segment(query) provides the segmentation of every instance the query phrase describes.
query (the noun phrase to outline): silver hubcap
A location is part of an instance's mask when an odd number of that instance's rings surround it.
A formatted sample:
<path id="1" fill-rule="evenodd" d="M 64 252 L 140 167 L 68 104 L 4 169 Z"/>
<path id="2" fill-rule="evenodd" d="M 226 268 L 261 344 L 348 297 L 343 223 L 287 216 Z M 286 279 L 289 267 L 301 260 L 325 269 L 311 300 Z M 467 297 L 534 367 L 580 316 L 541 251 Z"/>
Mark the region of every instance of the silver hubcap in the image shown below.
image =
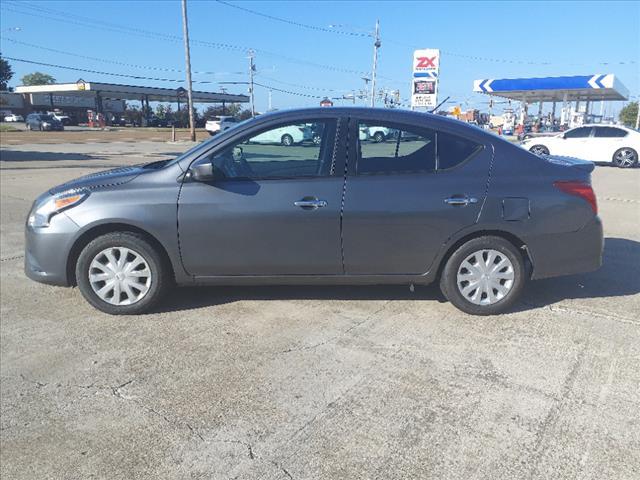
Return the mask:
<path id="1" fill-rule="evenodd" d="M 457 285 L 460 292 L 467 300 L 476 305 L 490 305 L 496 303 L 505 297 L 513 287 L 514 279 L 514 269 L 510 260 L 503 254 L 495 250 L 488 249 L 475 252 L 468 256 L 460 265 L 457 275 Z"/>
<path id="2" fill-rule="evenodd" d="M 621 149 L 616 155 L 616 160 L 619 165 L 626 166 L 630 166 L 634 163 L 635 157 L 634 152 L 629 149 Z"/>
<path id="3" fill-rule="evenodd" d="M 149 291 L 152 280 L 151 271 L 146 260 L 139 253 L 124 247 L 111 247 L 102 251 L 95 256 L 90 265 L 88 274 L 91 287 L 98 297 L 104 301 L 113 305 L 131 305 L 141 300 Z"/>
<path id="4" fill-rule="evenodd" d="M 533 153 L 537 154 L 542 155 L 547 153 L 545 148 L 543 147 L 533 147 L 532 150 Z"/>

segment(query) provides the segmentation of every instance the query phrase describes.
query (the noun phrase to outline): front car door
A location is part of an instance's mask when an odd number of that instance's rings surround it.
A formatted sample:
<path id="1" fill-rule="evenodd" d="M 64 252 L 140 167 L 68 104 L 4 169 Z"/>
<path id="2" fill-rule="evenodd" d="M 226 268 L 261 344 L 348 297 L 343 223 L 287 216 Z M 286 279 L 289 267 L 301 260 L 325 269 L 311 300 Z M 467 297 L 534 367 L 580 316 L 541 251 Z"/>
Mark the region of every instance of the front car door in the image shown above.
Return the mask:
<path id="1" fill-rule="evenodd" d="M 273 123 L 258 129 L 251 127 L 249 133 L 237 132 L 227 141 L 198 158 L 191 166 L 205 162 L 213 163 L 215 180 L 205 183 L 186 180 L 183 184 L 178 202 L 178 226 L 181 255 L 186 272 L 197 277 L 235 276 L 330 275 L 343 274 L 340 234 L 340 214 L 344 176 L 344 152 L 342 135 L 337 135 L 340 118 L 301 118 L 293 121 Z M 284 129 L 305 128 L 305 124 L 312 124 L 322 139 L 316 143 L 312 141 L 292 145 L 264 142 L 260 138 L 275 138 L 273 133 Z"/>
<path id="2" fill-rule="evenodd" d="M 557 147 L 552 149 L 550 153 L 554 155 L 569 156 L 584 159 L 589 159 L 593 155 L 589 150 L 590 139 L 592 132 L 592 127 L 583 126 L 568 130 L 562 136 L 557 139 Z"/>
<path id="3" fill-rule="evenodd" d="M 477 221 L 486 192 L 492 153 L 491 145 L 439 129 L 363 120 L 351 119 L 351 151 L 356 158 L 356 165 L 351 162 L 346 184 L 343 224 L 343 239 L 345 274 L 357 275 L 421 274 L 427 272 L 441 247 L 453 234 Z M 377 143 L 372 139 L 362 140 L 356 132 L 365 127 L 383 125 L 393 132 L 385 141 Z"/>

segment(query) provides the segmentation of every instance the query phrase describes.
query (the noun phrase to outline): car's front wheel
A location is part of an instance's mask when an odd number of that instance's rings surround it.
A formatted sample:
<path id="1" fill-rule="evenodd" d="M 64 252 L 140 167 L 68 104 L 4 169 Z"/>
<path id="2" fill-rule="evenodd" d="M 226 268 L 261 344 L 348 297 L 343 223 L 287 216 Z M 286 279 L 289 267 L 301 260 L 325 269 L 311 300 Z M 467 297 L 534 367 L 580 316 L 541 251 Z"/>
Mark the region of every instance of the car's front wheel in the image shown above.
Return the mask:
<path id="1" fill-rule="evenodd" d="M 526 280 L 525 273 L 526 272 L 522 256 L 514 245 L 501 237 L 485 236 L 470 240 L 458 248 L 448 260 L 443 270 L 440 282 L 441 289 L 446 298 L 455 306 L 464 312 L 475 315 L 488 315 L 504 313 L 515 303 L 523 288 Z"/>
<path id="2" fill-rule="evenodd" d="M 294 141 L 293 137 L 289 134 L 284 134 L 281 138 L 281 144 L 285 146 L 289 146 L 293 145 Z"/>
<path id="3" fill-rule="evenodd" d="M 385 136 L 383 132 L 375 132 L 373 138 L 376 143 L 380 143 L 384 141 L 385 141 Z"/>
<path id="4" fill-rule="evenodd" d="M 169 285 L 169 270 L 161 255 L 142 235 L 131 232 L 114 232 L 99 237 L 87 244 L 80 254 L 76 266 L 76 280 L 79 288 L 85 299 L 96 308 L 104 312 L 115 315 L 126 314 L 138 314 L 147 312 L 161 300 Z"/>
<path id="5" fill-rule="evenodd" d="M 532 146 L 529 150 L 529 151 L 535 154 L 542 155 L 549 155 L 549 150 L 546 146 L 537 144 L 539 145 L 537 145 Z"/>
<path id="6" fill-rule="evenodd" d="M 638 163 L 638 154 L 633 148 L 624 147 L 617 150 L 614 154 L 613 158 L 613 162 L 617 167 L 622 168 L 630 168 L 635 167 Z"/>

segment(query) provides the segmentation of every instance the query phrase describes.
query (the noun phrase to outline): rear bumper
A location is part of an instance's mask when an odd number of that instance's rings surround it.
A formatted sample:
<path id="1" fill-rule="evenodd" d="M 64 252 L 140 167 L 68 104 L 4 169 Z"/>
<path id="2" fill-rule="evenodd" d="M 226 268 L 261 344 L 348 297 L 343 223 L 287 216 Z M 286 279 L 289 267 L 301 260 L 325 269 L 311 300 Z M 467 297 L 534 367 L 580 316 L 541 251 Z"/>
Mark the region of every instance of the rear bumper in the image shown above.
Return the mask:
<path id="1" fill-rule="evenodd" d="M 525 240 L 533 265 L 532 279 L 540 279 L 589 272 L 599 269 L 602 265 L 603 250 L 604 244 L 602 223 L 598 216 L 578 231 L 558 234 L 549 234 L 530 237 Z"/>

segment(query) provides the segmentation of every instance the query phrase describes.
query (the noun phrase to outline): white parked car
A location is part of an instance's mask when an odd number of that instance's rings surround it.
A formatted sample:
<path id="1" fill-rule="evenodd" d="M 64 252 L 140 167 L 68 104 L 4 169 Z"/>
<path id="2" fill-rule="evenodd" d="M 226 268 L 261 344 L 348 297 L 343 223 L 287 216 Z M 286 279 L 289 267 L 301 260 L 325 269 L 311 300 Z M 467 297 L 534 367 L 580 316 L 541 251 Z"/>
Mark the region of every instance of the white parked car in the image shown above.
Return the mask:
<path id="1" fill-rule="evenodd" d="M 7 122 L 24 122 L 24 120 L 23 116 L 14 114 L 9 114 L 4 117 L 4 121 Z"/>
<path id="2" fill-rule="evenodd" d="M 627 168 L 637 166 L 640 149 L 640 132 L 622 126 L 606 125 L 584 125 L 553 136 L 532 138 L 524 141 L 521 145 L 528 150 L 537 154 L 548 155 L 568 156 L 596 162 L 608 162 L 622 168 Z"/>
<path id="3" fill-rule="evenodd" d="M 67 115 L 62 114 L 64 113 L 58 112 L 48 112 L 49 115 L 53 116 L 53 118 L 57 120 L 63 124 L 63 125 L 67 126 L 71 124 L 71 118 Z"/>
<path id="4" fill-rule="evenodd" d="M 208 120 L 205 125 L 205 129 L 212 135 L 222 132 L 236 125 L 239 122 L 234 117 L 230 116 L 220 116 L 218 117 L 214 117 Z"/>
<path id="5" fill-rule="evenodd" d="M 374 142 L 379 143 L 384 141 L 389 138 L 393 137 L 395 130 L 386 127 L 378 126 L 369 126 L 368 129 L 368 137 L 374 141 Z"/>
<path id="6" fill-rule="evenodd" d="M 299 144 L 305 141 L 313 141 L 313 134 L 311 128 L 306 125 L 290 125 L 279 128 L 273 129 L 258 135 L 250 139 L 250 143 L 267 144 L 280 144 L 286 146 L 290 146 L 295 144 Z"/>

